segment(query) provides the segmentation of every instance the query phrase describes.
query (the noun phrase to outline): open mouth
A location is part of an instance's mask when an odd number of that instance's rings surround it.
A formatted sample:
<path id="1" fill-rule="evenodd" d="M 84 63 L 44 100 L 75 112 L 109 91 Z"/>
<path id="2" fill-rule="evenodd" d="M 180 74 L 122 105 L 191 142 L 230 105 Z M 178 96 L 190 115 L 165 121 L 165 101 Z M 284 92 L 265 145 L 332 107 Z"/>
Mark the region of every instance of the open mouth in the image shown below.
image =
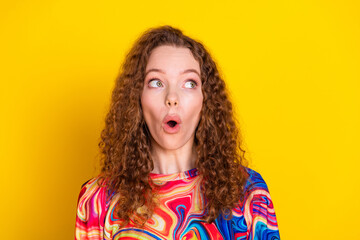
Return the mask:
<path id="1" fill-rule="evenodd" d="M 167 124 L 172 128 L 176 126 L 177 124 L 177 122 L 172 120 L 170 121 L 168 121 Z"/>
<path id="2" fill-rule="evenodd" d="M 163 128 L 166 133 L 170 134 L 174 134 L 179 132 L 180 131 L 180 127 L 182 122 L 180 116 L 176 114 L 173 114 L 169 115 L 169 114 L 165 116 L 163 120 Z"/>

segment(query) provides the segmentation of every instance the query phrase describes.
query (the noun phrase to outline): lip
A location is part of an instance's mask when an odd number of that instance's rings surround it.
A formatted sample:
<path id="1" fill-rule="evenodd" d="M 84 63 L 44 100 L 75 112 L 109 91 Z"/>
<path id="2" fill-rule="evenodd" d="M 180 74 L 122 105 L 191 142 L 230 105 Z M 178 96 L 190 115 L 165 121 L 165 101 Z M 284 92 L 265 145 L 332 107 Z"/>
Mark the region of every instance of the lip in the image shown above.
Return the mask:
<path id="1" fill-rule="evenodd" d="M 179 124 L 181 123 L 181 119 L 180 119 L 179 115 L 175 114 L 170 114 L 172 115 L 166 115 L 163 120 L 163 123 L 166 124 L 167 124 L 167 122 L 171 121 L 175 121 Z"/>
<path id="2" fill-rule="evenodd" d="M 163 120 L 163 128 L 166 133 L 173 134 L 179 132 L 180 129 L 181 119 L 178 114 L 174 114 L 170 115 L 166 115 Z M 166 123 L 170 121 L 175 121 L 178 123 L 173 127 L 171 127 Z"/>

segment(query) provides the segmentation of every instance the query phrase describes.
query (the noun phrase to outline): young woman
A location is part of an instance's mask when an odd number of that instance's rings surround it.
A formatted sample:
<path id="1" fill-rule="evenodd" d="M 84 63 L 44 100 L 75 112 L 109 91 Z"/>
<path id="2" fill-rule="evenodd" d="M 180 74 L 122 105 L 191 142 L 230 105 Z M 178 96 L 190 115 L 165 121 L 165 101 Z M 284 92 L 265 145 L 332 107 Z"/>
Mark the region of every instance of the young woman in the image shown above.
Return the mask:
<path id="1" fill-rule="evenodd" d="M 202 44 L 186 36 L 178 29 L 168 26 L 164 26 L 148 30 L 138 39 L 126 57 L 113 91 L 111 104 L 99 145 L 103 157 L 101 174 L 85 183 L 82 187 L 78 201 L 75 239 L 270 239 L 280 239 L 273 204 L 266 184 L 260 174 L 246 167 L 240 134 L 233 116 L 232 105 L 228 98 L 224 81 L 220 76 L 215 63 Z"/>

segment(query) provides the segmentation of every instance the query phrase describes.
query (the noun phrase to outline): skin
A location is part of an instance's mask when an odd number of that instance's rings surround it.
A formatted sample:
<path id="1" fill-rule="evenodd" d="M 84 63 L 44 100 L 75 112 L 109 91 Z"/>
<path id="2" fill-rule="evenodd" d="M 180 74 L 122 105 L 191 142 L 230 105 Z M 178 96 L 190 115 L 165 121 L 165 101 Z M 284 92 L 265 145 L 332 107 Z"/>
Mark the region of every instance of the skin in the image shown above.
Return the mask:
<path id="1" fill-rule="evenodd" d="M 159 46 L 153 50 L 149 58 L 146 68 L 146 75 L 144 81 L 144 86 L 141 97 L 141 102 L 144 118 L 151 134 L 151 153 L 154 164 L 153 173 L 164 174 L 168 174 L 182 172 L 194 168 L 197 157 L 194 142 L 195 130 L 199 122 L 203 101 L 203 96 L 201 88 L 200 67 L 189 49 L 181 47 L 165 46 Z M 180 129 L 177 133 L 168 133 L 164 131 L 163 124 L 163 119 L 168 114 L 176 114 L 181 118 Z"/>

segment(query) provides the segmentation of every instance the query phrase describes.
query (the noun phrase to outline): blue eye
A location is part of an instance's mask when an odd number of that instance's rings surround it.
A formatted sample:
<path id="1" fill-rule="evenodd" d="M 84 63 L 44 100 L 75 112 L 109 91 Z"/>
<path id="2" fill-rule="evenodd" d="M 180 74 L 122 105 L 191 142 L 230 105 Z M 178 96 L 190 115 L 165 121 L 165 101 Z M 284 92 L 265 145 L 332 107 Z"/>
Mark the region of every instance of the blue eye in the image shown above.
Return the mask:
<path id="1" fill-rule="evenodd" d="M 195 81 L 191 80 L 191 81 L 186 82 L 185 85 L 186 88 L 195 88 L 197 85 Z"/>
<path id="2" fill-rule="evenodd" d="M 152 87 L 157 88 L 158 87 L 162 87 L 163 86 L 162 82 L 156 79 L 152 79 L 151 81 L 150 79 L 149 86 Z"/>

